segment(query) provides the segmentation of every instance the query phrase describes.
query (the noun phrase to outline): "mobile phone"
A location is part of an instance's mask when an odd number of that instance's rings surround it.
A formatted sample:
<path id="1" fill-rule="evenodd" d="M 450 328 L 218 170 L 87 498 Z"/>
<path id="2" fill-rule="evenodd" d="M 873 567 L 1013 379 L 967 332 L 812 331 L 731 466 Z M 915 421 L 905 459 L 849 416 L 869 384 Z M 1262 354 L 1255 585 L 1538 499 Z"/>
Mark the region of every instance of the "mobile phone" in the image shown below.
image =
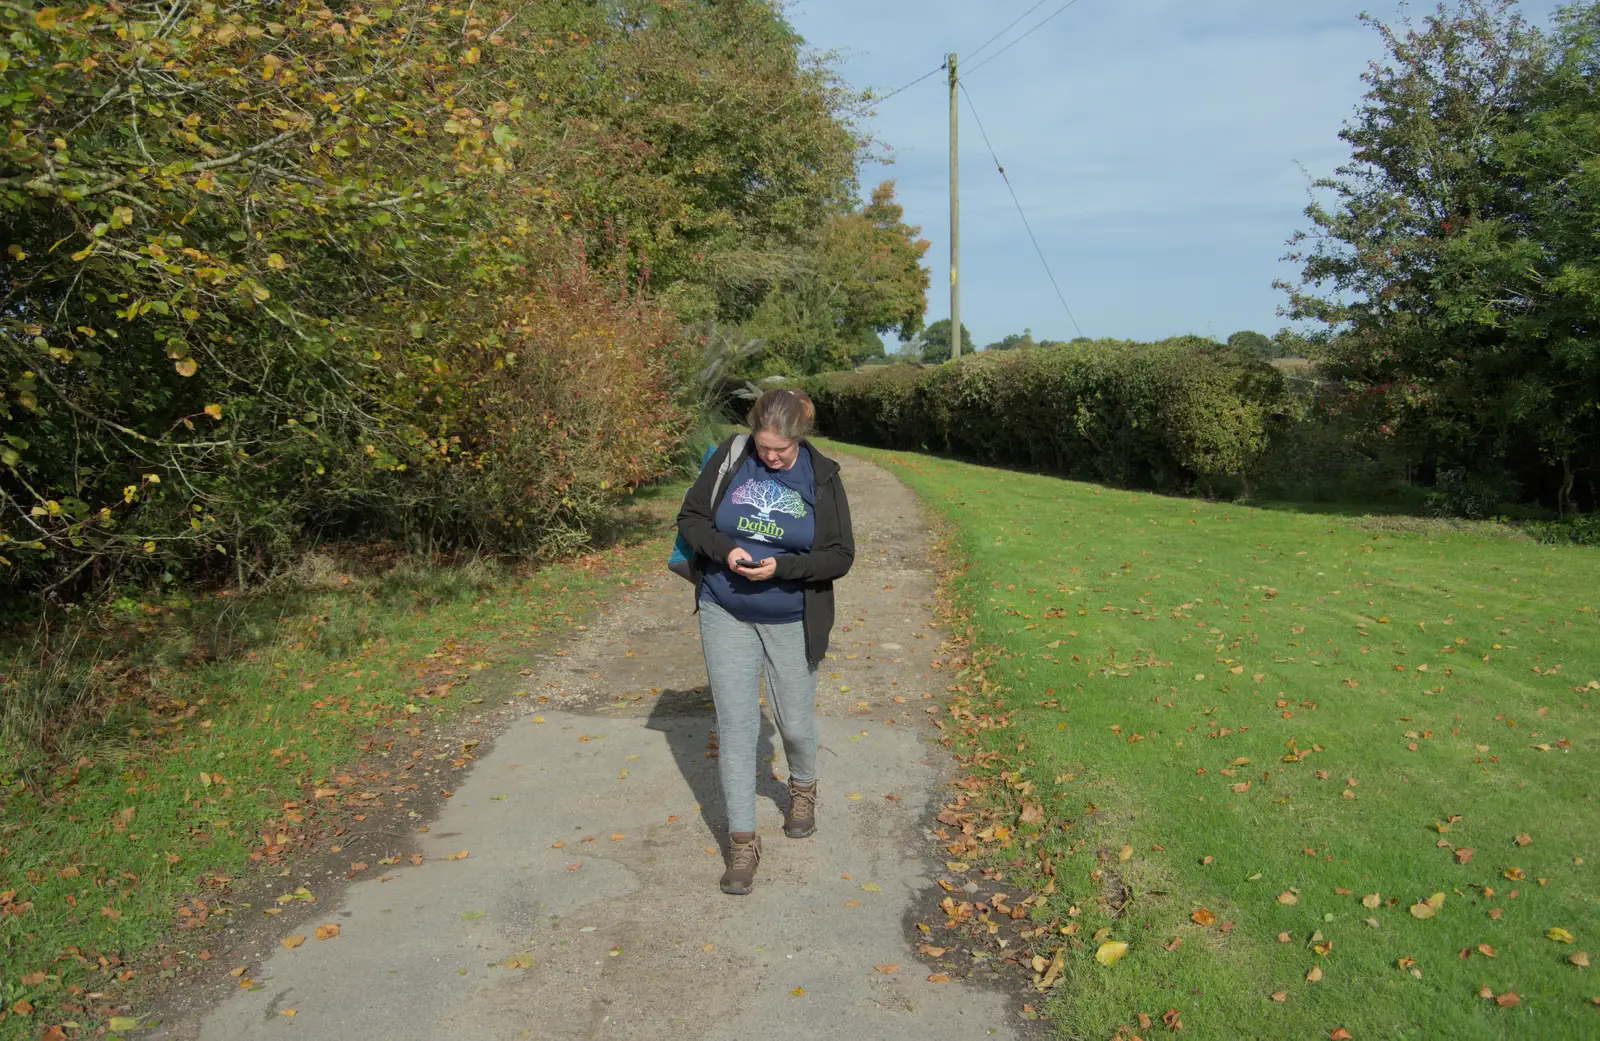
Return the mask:
<path id="1" fill-rule="evenodd" d="M 748 559 L 740 559 L 735 561 L 735 566 L 741 570 L 755 570 L 759 569 L 763 566 L 761 561 Z"/>

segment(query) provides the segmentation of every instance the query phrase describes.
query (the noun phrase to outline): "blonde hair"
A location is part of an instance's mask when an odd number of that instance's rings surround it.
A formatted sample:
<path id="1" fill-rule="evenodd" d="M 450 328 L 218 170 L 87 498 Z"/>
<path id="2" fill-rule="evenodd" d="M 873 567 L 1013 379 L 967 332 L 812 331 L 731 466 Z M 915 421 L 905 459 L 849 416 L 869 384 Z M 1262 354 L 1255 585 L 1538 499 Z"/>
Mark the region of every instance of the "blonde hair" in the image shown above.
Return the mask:
<path id="1" fill-rule="evenodd" d="M 761 395 L 749 412 L 747 422 L 752 434 L 767 431 L 792 440 L 803 440 L 815 432 L 815 408 L 810 398 L 803 391 L 787 388 L 768 390 Z"/>

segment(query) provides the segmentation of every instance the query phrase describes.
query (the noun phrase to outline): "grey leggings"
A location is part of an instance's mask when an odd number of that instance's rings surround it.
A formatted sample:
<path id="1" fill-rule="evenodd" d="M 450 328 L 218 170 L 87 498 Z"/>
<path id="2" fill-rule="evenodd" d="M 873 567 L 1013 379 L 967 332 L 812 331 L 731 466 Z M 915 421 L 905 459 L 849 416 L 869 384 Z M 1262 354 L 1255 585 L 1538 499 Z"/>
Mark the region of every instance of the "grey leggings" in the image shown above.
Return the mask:
<path id="1" fill-rule="evenodd" d="M 754 832 L 760 725 L 759 680 L 764 667 L 771 710 L 782 737 L 791 782 L 806 785 L 816 781 L 817 733 L 815 718 L 816 671 L 807 661 L 802 622 L 771 625 L 740 622 L 715 603 L 699 602 L 701 640 L 717 715 L 720 744 L 719 767 L 731 834 Z"/>

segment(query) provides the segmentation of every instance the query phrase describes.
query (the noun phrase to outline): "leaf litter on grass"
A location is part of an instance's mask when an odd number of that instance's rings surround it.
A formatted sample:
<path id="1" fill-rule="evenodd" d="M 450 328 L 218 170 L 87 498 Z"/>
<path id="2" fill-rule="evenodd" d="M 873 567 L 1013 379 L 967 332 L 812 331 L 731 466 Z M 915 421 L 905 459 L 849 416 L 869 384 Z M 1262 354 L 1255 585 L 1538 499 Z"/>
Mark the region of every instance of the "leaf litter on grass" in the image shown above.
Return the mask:
<path id="1" fill-rule="evenodd" d="M 1109 1036 L 1159 977 L 1205 992 L 1208 1013 L 1179 1009 L 1192 1036 L 1381 1035 L 1394 1023 L 1428 1021 L 1431 1029 L 1465 1038 L 1498 1036 L 1463 997 L 1477 991 L 1474 965 L 1496 965 L 1521 1001 L 1574 1030 L 1591 1014 L 1579 967 L 1538 961 L 1528 947 L 1551 923 L 1527 922 L 1520 909 L 1536 905 L 1578 936 L 1600 924 L 1581 894 L 1590 883 L 1570 842 L 1542 857 L 1485 829 L 1484 821 L 1526 820 L 1525 835 L 1582 833 L 1584 772 L 1549 758 L 1559 746 L 1597 737 L 1592 715 L 1555 680 L 1533 688 L 1556 662 L 1573 671 L 1600 668 L 1600 627 L 1579 583 L 1546 550 L 1461 536 L 1431 546 L 1424 537 L 1361 530 L 1340 519 L 1125 493 L 895 453 L 866 453 L 897 472 L 942 518 L 961 557 L 941 576 L 941 624 L 974 640 L 942 648 L 948 691 L 935 725 L 969 772 L 937 829 L 951 856 L 1003 878 L 1009 892 L 1054 893 L 1029 908 L 1031 923 L 989 955 L 1003 961 L 1020 945 L 1025 965 L 1063 943 L 1067 1001 L 1051 1001 L 1050 1015 L 1075 1034 Z M 987 898 L 948 893 L 931 933 L 972 937 L 1005 920 Z M 1111 925 L 1173 937 L 1111 968 L 1095 965 L 1096 933 Z M 1412 872 L 1413 829 L 1448 823 L 1446 874 Z M 1455 939 L 1468 917 L 1521 931 L 1492 943 L 1463 963 Z M 1287 969 L 1317 980 L 1314 1001 L 1250 1003 L 1245 996 L 1284 993 Z M 1520 850 L 1509 893 L 1479 868 L 1489 847 Z M 1290 930 L 1304 939 L 1321 928 L 1322 965 L 1283 965 Z M 1223 930 L 1191 919 L 1197 908 L 1221 908 L 1240 926 Z M 1516 750 L 1494 735 L 1510 730 L 1554 751 Z M 1410 951 L 1405 987 L 1381 989 Z M 1389 745 L 1366 736 L 1387 729 L 1416 736 Z M 1519 656 L 1539 654 L 1542 673 L 1518 670 Z M 1220 768 L 1231 771 L 1220 793 L 1203 785 Z M 1531 803 L 1516 794 L 1524 782 L 1549 795 Z M 1336 1027 L 1317 1010 L 1352 1009 Z M 1339 897 L 1361 903 L 1362 919 L 1340 908 Z M 1123 668 L 1147 656 L 1169 668 Z M 1218 874 L 1216 864 L 1246 864 L 1238 875 Z M 1470 648 L 1500 643 L 1483 662 Z M 1151 849 L 1123 862 L 1119 848 Z"/>

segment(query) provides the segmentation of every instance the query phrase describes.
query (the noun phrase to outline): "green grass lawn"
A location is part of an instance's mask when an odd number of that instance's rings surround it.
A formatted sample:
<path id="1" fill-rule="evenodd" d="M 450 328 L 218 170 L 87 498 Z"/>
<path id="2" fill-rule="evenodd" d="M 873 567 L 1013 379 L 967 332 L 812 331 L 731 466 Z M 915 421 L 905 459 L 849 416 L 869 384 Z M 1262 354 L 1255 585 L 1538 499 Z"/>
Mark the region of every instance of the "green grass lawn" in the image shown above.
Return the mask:
<path id="1" fill-rule="evenodd" d="M 891 468 L 947 523 L 966 570 L 954 583 L 1011 726 L 970 732 L 1012 774 L 1000 799 L 1044 808 L 1044 824 L 1023 824 L 999 859 L 1015 858 L 1033 836 L 1056 864 L 1058 890 L 1047 913 L 1079 928 L 1042 946 L 1064 946 L 1065 967 L 1045 1009 L 1069 1037 L 1167 1034 L 1160 1016 L 1175 1008 L 1190 1038 L 1398 1038 L 1600 1037 L 1600 977 L 1568 960 L 1581 951 L 1600 960 L 1600 859 L 1596 704 L 1600 697 L 1600 551 L 1449 532 L 1411 533 L 1360 519 L 1160 497 L 910 455 L 849 448 Z M 1130 949 L 1110 967 L 1095 962 L 1099 930 Z M 1120 879 L 1131 897 L 1121 915 L 1111 914 Z"/>
<path id="2" fill-rule="evenodd" d="M 469 763 L 458 745 L 415 760 L 416 774 L 355 767 L 375 730 L 388 725 L 425 742 L 432 724 L 476 711 L 488 692 L 469 681 L 482 670 L 525 657 L 531 645 L 569 630 L 642 569 L 661 566 L 671 546 L 655 517 L 648 536 L 591 557 L 519 575 L 479 568 L 406 568 L 369 578 L 341 576 L 336 570 L 276 601 L 258 596 L 231 612 L 214 600 L 186 611 L 133 604 L 120 649 L 142 644 L 141 665 L 119 678 L 123 699 L 92 733 L 74 733 L 72 752 L 52 757 L 8 747 L 0 775 L 0 1038 L 32 1037 L 63 1022 L 92 1030 L 125 988 L 142 982 L 129 967 L 160 938 L 219 915 L 218 882 L 263 869 L 329 839 L 328 822 L 411 796 L 407 783 L 422 781 L 431 789 Z M 221 657 L 199 652 L 201 622 L 226 628 L 233 650 Z M 657 493 L 674 502 L 681 484 Z M 205 946 L 201 930 L 184 949 Z"/>

